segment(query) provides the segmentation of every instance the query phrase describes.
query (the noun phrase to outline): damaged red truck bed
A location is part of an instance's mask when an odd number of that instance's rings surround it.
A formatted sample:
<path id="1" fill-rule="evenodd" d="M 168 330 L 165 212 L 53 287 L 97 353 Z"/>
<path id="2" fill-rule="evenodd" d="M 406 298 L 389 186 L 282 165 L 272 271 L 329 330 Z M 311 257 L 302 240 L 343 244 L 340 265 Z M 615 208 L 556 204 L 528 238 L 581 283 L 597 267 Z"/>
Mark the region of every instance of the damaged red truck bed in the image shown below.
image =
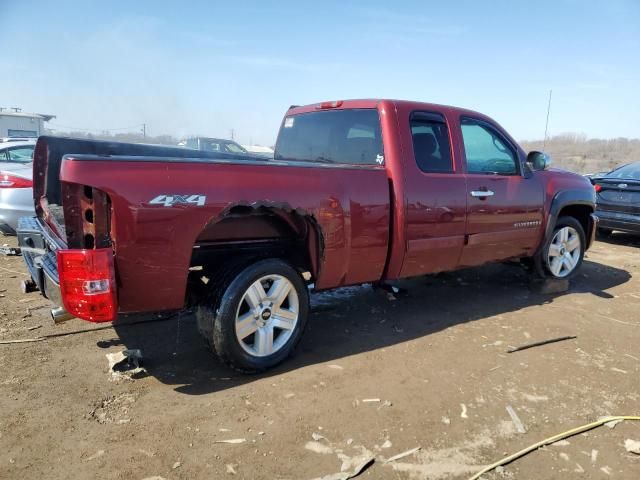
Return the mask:
<path id="1" fill-rule="evenodd" d="M 259 371 L 279 363 L 290 354 L 301 335 L 308 315 L 308 285 L 323 289 L 368 282 L 378 282 L 519 258 L 542 276 L 566 279 L 577 270 L 595 232 L 595 193 L 589 181 L 577 175 L 547 168 L 548 158 L 540 152 L 525 153 L 497 123 L 482 114 L 457 108 L 416 102 L 385 100 L 350 100 L 290 108 L 283 119 L 273 159 L 195 151 L 187 149 L 45 137 L 39 138 L 34 155 L 34 193 L 37 217 L 22 219 L 18 231 L 26 262 L 42 293 L 64 307 L 55 311 L 58 318 L 76 316 L 93 321 L 114 321 L 118 313 L 182 309 L 188 304 L 196 305 L 200 330 L 222 360 L 241 371 Z"/>

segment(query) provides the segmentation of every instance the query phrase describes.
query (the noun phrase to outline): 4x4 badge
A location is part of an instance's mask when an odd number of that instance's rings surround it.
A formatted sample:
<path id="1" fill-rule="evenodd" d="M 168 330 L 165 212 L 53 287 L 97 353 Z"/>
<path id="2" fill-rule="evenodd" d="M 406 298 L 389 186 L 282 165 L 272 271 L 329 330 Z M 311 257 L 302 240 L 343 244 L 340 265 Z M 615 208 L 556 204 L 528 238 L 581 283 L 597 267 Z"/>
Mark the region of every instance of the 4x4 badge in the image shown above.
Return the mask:
<path id="1" fill-rule="evenodd" d="M 165 207 L 170 207 L 181 204 L 194 204 L 198 206 L 204 206 L 206 201 L 206 195 L 193 195 L 195 194 L 179 195 L 176 194 L 172 195 L 165 195 L 160 195 L 152 199 L 148 204 L 155 205 L 162 205 Z"/>

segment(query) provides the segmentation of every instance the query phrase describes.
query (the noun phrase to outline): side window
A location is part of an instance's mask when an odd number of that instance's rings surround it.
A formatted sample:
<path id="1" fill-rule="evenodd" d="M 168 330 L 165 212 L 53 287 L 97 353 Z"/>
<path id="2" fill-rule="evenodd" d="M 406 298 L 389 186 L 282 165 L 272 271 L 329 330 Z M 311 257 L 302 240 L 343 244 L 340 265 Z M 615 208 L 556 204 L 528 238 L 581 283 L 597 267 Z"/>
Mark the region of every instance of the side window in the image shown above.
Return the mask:
<path id="1" fill-rule="evenodd" d="M 34 148 L 32 145 L 27 147 L 20 147 L 12 148 L 7 151 L 8 157 L 8 161 L 13 162 L 24 163 L 28 163 L 32 161 L 33 157 L 33 152 Z"/>
<path id="2" fill-rule="evenodd" d="M 440 121 L 439 115 L 431 114 L 414 114 L 411 119 L 411 129 L 414 154 L 417 165 L 420 170 L 427 173 L 454 173 L 450 149 L 448 130 L 443 117 Z"/>
<path id="3" fill-rule="evenodd" d="M 468 173 L 492 174 L 507 175 L 514 175 L 518 173 L 517 162 L 517 156 L 510 145 L 496 132 L 491 128 L 483 123 L 470 119 L 461 119 L 461 127 L 465 150 Z"/>

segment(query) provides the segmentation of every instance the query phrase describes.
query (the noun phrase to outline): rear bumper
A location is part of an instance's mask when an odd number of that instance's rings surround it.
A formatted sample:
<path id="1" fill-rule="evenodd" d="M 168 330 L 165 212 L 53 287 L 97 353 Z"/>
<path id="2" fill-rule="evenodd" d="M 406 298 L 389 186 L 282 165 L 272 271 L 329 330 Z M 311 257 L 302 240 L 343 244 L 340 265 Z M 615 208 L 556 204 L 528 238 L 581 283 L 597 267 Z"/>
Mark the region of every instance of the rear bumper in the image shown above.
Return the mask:
<path id="1" fill-rule="evenodd" d="M 602 210 L 597 210 L 595 215 L 599 218 L 599 226 L 597 227 L 626 232 L 636 234 L 640 234 L 640 215 L 636 215 L 632 214 Z"/>
<path id="2" fill-rule="evenodd" d="M 29 271 L 32 278 L 37 285 L 42 295 L 53 302 L 56 307 L 52 311 L 52 316 L 57 323 L 71 318 L 61 306 L 62 302 L 60 291 L 56 254 L 57 250 L 64 247 L 54 237 L 50 235 L 37 217 L 21 217 L 18 223 L 17 233 L 19 246 L 21 247 L 23 259 Z"/>

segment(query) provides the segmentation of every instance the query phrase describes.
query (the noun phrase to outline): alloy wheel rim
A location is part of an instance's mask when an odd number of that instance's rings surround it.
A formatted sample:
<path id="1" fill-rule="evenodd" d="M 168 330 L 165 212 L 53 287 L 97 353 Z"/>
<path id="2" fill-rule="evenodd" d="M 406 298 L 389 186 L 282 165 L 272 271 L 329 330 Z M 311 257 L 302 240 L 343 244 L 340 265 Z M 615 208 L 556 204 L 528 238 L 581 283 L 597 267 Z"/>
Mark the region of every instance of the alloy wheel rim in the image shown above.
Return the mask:
<path id="1" fill-rule="evenodd" d="M 291 337 L 297 325 L 299 316 L 299 301 L 297 293 L 292 283 L 284 276 L 273 274 L 264 276 L 252 283 L 244 294 L 240 302 L 236 313 L 235 330 L 237 340 L 245 352 L 256 357 L 263 357 L 274 354 L 281 350 Z"/>
<path id="2" fill-rule="evenodd" d="M 574 271 L 580 259 L 581 251 L 581 244 L 580 237 L 577 231 L 572 227 L 567 226 L 560 229 L 555 233 L 549 246 L 547 258 L 547 265 L 551 273 L 558 278 L 564 278 Z"/>

